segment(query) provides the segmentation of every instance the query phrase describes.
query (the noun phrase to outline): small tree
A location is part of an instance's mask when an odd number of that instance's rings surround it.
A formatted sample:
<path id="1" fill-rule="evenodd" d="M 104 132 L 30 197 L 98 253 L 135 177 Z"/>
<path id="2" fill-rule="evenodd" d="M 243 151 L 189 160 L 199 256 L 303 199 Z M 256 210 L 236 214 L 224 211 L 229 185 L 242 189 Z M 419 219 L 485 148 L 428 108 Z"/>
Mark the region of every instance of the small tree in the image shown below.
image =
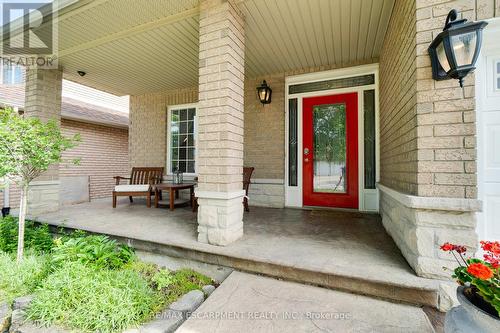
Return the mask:
<path id="1" fill-rule="evenodd" d="M 67 138 L 62 135 L 60 128 L 54 120 L 45 123 L 36 118 L 19 116 L 11 107 L 0 111 L 0 177 L 7 177 L 18 185 L 21 191 L 17 256 L 18 261 L 22 260 L 24 248 L 24 231 L 27 206 L 28 189 L 31 182 L 38 177 L 52 165 L 61 161 L 63 151 L 75 146 L 79 139 L 78 134 L 71 138 Z"/>

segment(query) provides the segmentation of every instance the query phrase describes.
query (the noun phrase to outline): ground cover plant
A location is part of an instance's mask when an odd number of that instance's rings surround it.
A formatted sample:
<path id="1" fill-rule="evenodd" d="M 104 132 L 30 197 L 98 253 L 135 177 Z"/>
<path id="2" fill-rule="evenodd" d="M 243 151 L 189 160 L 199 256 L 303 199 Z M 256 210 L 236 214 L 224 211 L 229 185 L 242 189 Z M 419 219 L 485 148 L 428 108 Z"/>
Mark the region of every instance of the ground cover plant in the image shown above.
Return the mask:
<path id="1" fill-rule="evenodd" d="M 15 238 L 17 227 L 17 219 L 10 217 L 0 219 L 0 301 L 12 302 L 14 298 L 30 294 L 34 294 L 34 299 L 26 311 L 27 318 L 43 326 L 57 325 L 86 332 L 119 332 L 138 325 L 152 318 L 179 297 L 188 292 L 214 282 L 210 278 L 188 269 L 170 271 L 152 264 L 139 261 L 135 255 L 133 249 L 101 235 L 88 235 L 79 231 L 53 238 L 47 226 L 37 224 L 30 221 L 26 222 L 26 243 L 27 252 L 22 261 L 16 262 L 17 242 Z"/>

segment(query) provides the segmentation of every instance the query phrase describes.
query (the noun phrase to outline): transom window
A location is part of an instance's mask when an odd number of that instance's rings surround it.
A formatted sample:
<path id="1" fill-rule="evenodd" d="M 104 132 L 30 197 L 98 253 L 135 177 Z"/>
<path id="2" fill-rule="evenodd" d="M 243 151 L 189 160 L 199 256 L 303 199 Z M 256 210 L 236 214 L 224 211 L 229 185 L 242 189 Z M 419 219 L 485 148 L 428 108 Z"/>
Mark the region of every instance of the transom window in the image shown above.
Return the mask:
<path id="1" fill-rule="evenodd" d="M 196 170 L 195 160 L 196 150 L 196 105 L 186 105 L 182 106 L 174 106 L 169 108 L 167 113 L 168 117 L 167 127 L 168 143 L 167 141 L 168 151 L 167 163 L 169 173 L 172 173 L 178 170 L 184 173 L 191 174 L 195 174 Z"/>

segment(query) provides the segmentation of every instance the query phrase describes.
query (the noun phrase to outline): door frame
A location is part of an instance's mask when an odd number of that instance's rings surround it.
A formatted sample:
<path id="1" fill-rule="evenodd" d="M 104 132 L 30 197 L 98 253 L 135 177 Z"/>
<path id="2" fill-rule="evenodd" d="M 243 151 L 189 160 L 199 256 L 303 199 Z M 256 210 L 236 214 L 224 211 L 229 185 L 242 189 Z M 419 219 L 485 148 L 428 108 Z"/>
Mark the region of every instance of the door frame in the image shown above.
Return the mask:
<path id="1" fill-rule="evenodd" d="M 379 199 L 378 189 L 364 189 L 364 115 L 363 90 L 375 90 L 375 130 L 376 134 L 375 138 L 376 162 L 376 182 L 379 181 L 380 168 L 379 129 L 379 63 L 372 64 L 359 66 L 292 76 L 285 77 L 285 131 L 284 135 L 285 163 L 285 207 L 303 207 L 303 179 L 302 175 L 303 171 L 302 158 L 297 158 L 297 186 L 288 186 L 289 172 L 288 162 L 289 160 L 288 141 L 289 133 L 289 99 L 293 98 L 297 98 L 297 140 L 298 138 L 297 146 L 298 152 L 302 152 L 303 148 L 303 134 L 302 113 L 303 109 L 302 100 L 305 97 L 312 97 L 348 93 L 358 93 L 358 211 L 370 211 L 377 212 Z M 370 74 L 374 74 L 375 79 L 374 84 L 336 89 L 323 90 L 312 92 L 289 94 L 289 86 L 293 85 L 334 79 L 338 79 Z"/>
<path id="2" fill-rule="evenodd" d="M 477 156 L 476 160 L 477 166 L 477 199 L 483 202 L 483 210 L 477 213 L 477 222 L 476 231 L 481 239 L 494 240 L 487 233 L 487 226 L 486 215 L 488 211 L 488 206 L 485 200 L 486 185 L 484 173 L 485 160 L 486 158 L 485 151 L 484 135 L 482 126 L 483 124 L 484 112 L 491 110 L 491 106 L 486 103 L 489 92 L 485 84 L 489 79 L 488 62 L 490 57 L 484 54 L 484 52 L 500 50 L 500 46 L 496 44 L 492 44 L 496 41 L 492 36 L 496 34 L 500 33 L 500 17 L 486 20 L 489 24 L 483 32 L 483 46 L 476 66 L 475 81 L 475 86 L 476 106 L 475 110 L 476 118 L 476 140 Z"/>

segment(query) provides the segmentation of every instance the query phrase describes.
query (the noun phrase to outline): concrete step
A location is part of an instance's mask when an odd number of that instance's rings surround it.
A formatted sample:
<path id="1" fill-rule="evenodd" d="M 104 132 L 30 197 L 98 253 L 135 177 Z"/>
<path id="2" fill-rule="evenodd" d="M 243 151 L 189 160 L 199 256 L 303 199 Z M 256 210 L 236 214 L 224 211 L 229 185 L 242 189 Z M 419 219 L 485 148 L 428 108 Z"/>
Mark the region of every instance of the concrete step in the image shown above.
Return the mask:
<path id="1" fill-rule="evenodd" d="M 161 255 L 192 260 L 210 264 L 228 267 L 245 272 L 261 274 L 281 279 L 333 289 L 346 291 L 352 293 L 374 297 L 421 306 L 438 307 L 439 291 L 439 282 L 435 280 L 420 278 L 409 272 L 402 272 L 391 270 L 389 274 L 383 271 L 379 272 L 369 268 L 357 267 L 353 265 L 349 267 L 328 267 L 328 270 L 319 270 L 307 268 L 307 265 L 300 266 L 274 261 L 268 258 L 256 258 L 249 255 L 244 257 L 241 253 L 231 255 L 216 253 L 222 248 L 212 247 L 213 251 L 205 251 L 206 244 L 200 244 L 199 248 L 181 246 L 172 244 L 168 244 L 134 238 L 117 236 L 112 234 L 107 234 L 112 238 L 129 245 L 139 250 Z M 67 231 L 73 229 L 66 227 Z"/>
<path id="2" fill-rule="evenodd" d="M 197 332 L 215 333 L 232 332 L 398 332 L 432 333 L 434 329 L 426 314 L 420 307 L 394 303 L 363 296 L 311 286 L 243 273 L 235 271 L 230 275 L 176 332 L 180 333 Z"/>

